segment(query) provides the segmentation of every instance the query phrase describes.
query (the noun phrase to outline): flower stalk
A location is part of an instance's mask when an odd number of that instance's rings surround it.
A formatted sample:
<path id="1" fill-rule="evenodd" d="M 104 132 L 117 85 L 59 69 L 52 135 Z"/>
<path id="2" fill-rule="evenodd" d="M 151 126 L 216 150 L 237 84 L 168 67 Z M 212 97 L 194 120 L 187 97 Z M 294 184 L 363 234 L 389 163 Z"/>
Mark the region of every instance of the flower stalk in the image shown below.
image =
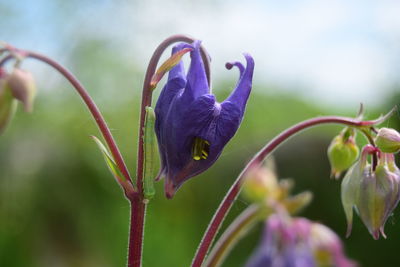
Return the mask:
<path id="1" fill-rule="evenodd" d="M 131 188 L 124 188 L 126 194 L 128 194 L 135 191 L 133 187 L 132 180 L 123 158 L 114 139 L 108 126 L 105 120 L 97 106 L 84 87 L 74 75 L 68 70 L 57 62 L 41 54 L 35 52 L 22 50 L 17 49 L 7 44 L 7 49 L 12 53 L 3 58 L 0 62 L 0 68 L 8 61 L 14 58 L 17 54 L 22 56 L 25 58 L 32 58 L 40 61 L 50 66 L 56 70 L 67 79 L 70 83 L 76 90 L 88 108 L 100 130 L 115 160 L 118 167 L 126 179 L 130 182 Z"/>
<path id="2" fill-rule="evenodd" d="M 216 267 L 220 266 L 228 254 L 238 241 L 258 222 L 263 218 L 267 216 L 266 208 L 262 206 L 257 204 L 253 204 L 245 209 L 232 223 L 221 236 L 218 241 L 215 245 L 207 258 L 205 265 L 207 267 Z"/>

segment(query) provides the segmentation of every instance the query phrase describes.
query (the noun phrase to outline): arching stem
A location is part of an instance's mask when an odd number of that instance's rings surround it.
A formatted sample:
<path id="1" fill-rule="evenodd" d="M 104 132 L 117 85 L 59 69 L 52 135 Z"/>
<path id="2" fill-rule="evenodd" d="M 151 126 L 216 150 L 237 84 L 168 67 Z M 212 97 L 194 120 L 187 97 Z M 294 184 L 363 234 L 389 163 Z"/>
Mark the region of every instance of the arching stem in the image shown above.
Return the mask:
<path id="1" fill-rule="evenodd" d="M 220 237 L 210 253 L 204 266 L 209 267 L 216 267 L 220 266 L 228 254 L 232 249 L 237 242 L 259 221 L 267 216 L 267 211 L 268 209 L 257 204 L 253 204 L 245 209 L 230 225 L 226 230 Z"/>
<path id="2" fill-rule="evenodd" d="M 135 192 L 133 185 L 132 180 L 123 158 L 107 124 L 99 109 L 84 87 L 72 73 L 60 64 L 44 55 L 38 53 L 14 48 L 8 45 L 8 50 L 12 53 L 4 57 L 0 62 L 0 68 L 4 66 L 5 63 L 15 57 L 16 54 L 20 55 L 25 58 L 33 58 L 45 63 L 55 69 L 67 79 L 76 90 L 88 108 L 100 130 L 115 160 L 118 167 L 128 182 L 123 185 L 121 184 L 128 198 Z"/>
<path id="3" fill-rule="evenodd" d="M 228 191 L 214 215 L 203 236 L 192 263 L 192 267 L 201 267 L 216 235 L 224 219 L 237 197 L 241 189 L 242 181 L 244 178 L 247 171 L 254 167 L 259 167 L 263 160 L 275 150 L 280 145 L 294 135 L 304 130 L 318 125 L 331 123 L 351 126 L 359 128 L 372 126 L 382 121 L 381 119 L 370 121 L 362 121 L 355 119 L 344 117 L 328 116 L 309 119 L 299 123 L 289 128 L 281 133 L 264 146 L 249 162 L 242 171 L 231 187 Z"/>

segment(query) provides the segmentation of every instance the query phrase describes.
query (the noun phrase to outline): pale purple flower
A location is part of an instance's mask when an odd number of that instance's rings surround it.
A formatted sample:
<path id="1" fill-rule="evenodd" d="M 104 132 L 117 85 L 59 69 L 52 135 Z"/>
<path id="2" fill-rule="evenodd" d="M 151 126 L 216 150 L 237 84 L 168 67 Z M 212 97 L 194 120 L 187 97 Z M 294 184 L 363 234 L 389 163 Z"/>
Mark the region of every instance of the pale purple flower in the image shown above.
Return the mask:
<path id="1" fill-rule="evenodd" d="M 246 265 L 246 267 L 305 267 L 324 266 L 353 267 L 357 265 L 354 262 L 348 259 L 344 254 L 341 241 L 334 232 L 324 225 L 310 221 L 304 218 L 293 218 L 279 214 L 274 214 L 268 218 L 262 240 L 259 246 Z M 322 259 L 319 255 L 325 255 Z"/>

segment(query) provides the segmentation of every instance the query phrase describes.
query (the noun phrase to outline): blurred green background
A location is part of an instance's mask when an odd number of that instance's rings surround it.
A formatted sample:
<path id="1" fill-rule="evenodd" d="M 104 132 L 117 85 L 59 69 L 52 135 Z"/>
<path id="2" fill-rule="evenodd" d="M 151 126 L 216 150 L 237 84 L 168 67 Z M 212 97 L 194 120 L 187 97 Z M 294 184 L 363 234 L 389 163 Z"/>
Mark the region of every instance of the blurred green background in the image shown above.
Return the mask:
<path id="1" fill-rule="evenodd" d="M 200 4 L 193 1 L 175 1 L 170 3 L 169 10 L 162 10 L 155 1 L 21 1 L 16 3 L 0 0 L 0 38 L 23 48 L 37 50 L 53 57 L 72 70 L 83 83 L 99 106 L 108 122 L 132 173 L 135 169 L 140 91 L 147 61 L 156 45 L 171 33 L 185 32 L 202 39 L 214 59 L 213 91 L 221 102 L 235 86 L 237 72 L 222 71 L 222 65 L 216 66 L 225 56 L 216 44 L 235 43 L 228 49 L 230 59 L 238 59 L 242 51 L 251 48 L 256 60 L 255 84 L 241 128 L 226 148 L 217 163 L 206 172 L 186 183 L 172 200 L 165 200 L 161 181 L 157 185 L 157 196 L 148 206 L 144 250 L 143 266 L 188 266 L 207 225 L 223 196 L 246 163 L 264 144 L 281 131 L 295 123 L 314 116 L 333 115 L 354 116 L 358 108 L 358 101 L 363 101 L 367 107 L 366 118 L 371 119 L 387 111 L 400 100 L 397 77 L 388 75 L 398 71 L 399 54 L 390 54 L 393 48 L 390 41 L 397 40 L 396 31 L 384 34 L 363 32 L 364 24 L 349 25 L 348 31 L 335 30 L 334 44 L 356 39 L 365 47 L 371 44 L 362 39 L 368 36 L 381 45 L 377 47 L 381 57 L 393 59 L 383 64 L 387 70 L 386 80 L 375 79 L 372 86 L 342 94 L 349 89 L 345 86 L 333 90 L 313 87 L 321 84 L 312 79 L 313 69 L 324 68 L 320 65 L 309 66 L 304 60 L 305 80 L 291 80 L 291 74 L 301 76 L 303 72 L 291 73 L 301 59 L 292 55 L 292 62 L 280 63 L 272 58 L 268 66 L 264 54 L 272 55 L 277 47 L 262 48 L 280 36 L 260 37 L 257 47 L 251 39 L 244 40 L 228 25 L 220 26 L 226 40 L 218 40 L 218 33 L 197 27 L 207 10 L 219 9 L 222 17 L 233 16 L 227 5 L 243 6 L 243 12 L 251 13 L 257 0 L 245 5 L 231 0 L 229 4 L 218 1 L 205 1 Z M 0 138 L 0 266 L 12 267 L 61 266 L 124 266 L 127 252 L 129 205 L 104 164 L 101 154 L 88 135 L 99 135 L 90 115 L 70 86 L 54 71 L 40 63 L 29 60 L 22 65 L 35 74 L 39 92 L 33 114 L 26 114 L 19 109 L 9 128 Z M 274 154 L 281 178 L 293 177 L 296 181 L 295 192 L 310 190 L 314 193 L 314 201 L 301 215 L 328 225 L 344 238 L 346 224 L 340 201 L 340 182 L 329 179 L 329 166 L 325 151 L 332 137 L 342 129 L 338 126 L 323 126 L 303 133 L 288 141 Z M 396 249 L 400 244 L 399 214 L 395 212 L 386 223 L 387 240 L 374 241 L 356 216 L 352 236 L 344 241 L 348 255 L 364 266 L 397 266 L 398 258 Z M 228 258 L 224 266 L 242 266 L 258 242 L 261 232 L 261 225 L 241 241 Z M 172 24 L 169 29 L 162 23 L 175 20 L 177 11 L 186 10 L 189 14 L 179 16 L 190 17 L 190 10 L 201 7 L 200 12 L 184 25 Z M 268 2 L 279 17 L 280 11 L 308 8 L 316 1 L 300 1 L 296 4 L 286 1 L 279 8 Z M 239 197 L 227 218 L 225 226 L 250 203 Z M 349 80 L 333 70 L 326 82 L 339 80 L 338 86 Z M 400 129 L 398 114 L 384 125 Z M 366 50 L 365 57 L 376 63 L 376 72 L 382 71 L 375 56 Z M 349 82 L 360 85 L 365 77 L 356 75 Z M 257 35 L 259 30 L 250 23 L 245 30 Z M 356 14 L 366 16 L 371 5 L 366 5 Z M 305 54 L 317 64 L 320 53 Z M 322 36 L 333 38 L 328 27 L 322 29 Z M 283 44 L 281 53 L 291 53 L 291 46 Z M 288 38 L 291 32 L 283 28 L 276 30 Z M 139 15 L 143 10 L 155 16 L 150 18 Z M 349 62 L 343 61 L 337 68 L 344 70 Z M 274 72 L 274 64 L 287 72 Z M 265 16 L 265 23 L 274 22 L 273 17 Z M 221 25 L 215 17 L 209 24 Z M 335 47 L 330 47 L 325 53 L 335 53 Z M 323 50 L 325 42 L 318 49 Z M 267 4 L 266 12 L 271 9 Z"/>

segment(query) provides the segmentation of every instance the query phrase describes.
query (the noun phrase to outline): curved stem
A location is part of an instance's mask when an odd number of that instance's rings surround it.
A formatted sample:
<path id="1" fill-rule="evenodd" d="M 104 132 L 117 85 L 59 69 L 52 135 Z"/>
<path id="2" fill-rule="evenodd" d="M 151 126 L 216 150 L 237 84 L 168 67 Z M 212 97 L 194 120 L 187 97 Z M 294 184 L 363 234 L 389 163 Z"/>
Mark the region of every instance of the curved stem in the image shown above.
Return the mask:
<path id="1" fill-rule="evenodd" d="M 53 67 L 63 75 L 73 86 L 81 97 L 91 113 L 103 136 L 118 166 L 126 179 L 132 182 L 131 177 L 121 154 L 116 143 L 106 122 L 97 106 L 83 86 L 76 78 L 72 73 L 56 62 L 40 54 L 32 52 L 28 52 L 26 56 L 40 60 L 48 64 Z"/>
<path id="2" fill-rule="evenodd" d="M 248 170 L 254 167 L 259 167 L 263 160 L 281 144 L 289 138 L 305 129 L 322 124 L 333 123 L 347 125 L 355 127 L 371 126 L 377 123 L 374 121 L 358 121 L 360 120 L 345 117 L 329 116 L 324 116 L 310 119 L 299 123 L 289 128 L 278 135 L 262 148 L 250 161 L 244 168 L 227 193 L 221 203 L 208 226 L 194 257 L 192 264 L 192 267 L 199 267 L 202 265 L 210 247 L 224 219 L 237 197 L 240 191 L 242 182 Z"/>
<path id="3" fill-rule="evenodd" d="M 141 267 L 143 236 L 146 206 L 144 202 L 143 189 L 144 147 L 142 135 L 144 135 L 145 117 L 146 113 L 145 108 L 152 105 L 152 97 L 151 80 L 156 70 L 159 61 L 164 51 L 172 44 L 178 42 L 183 42 L 192 43 L 196 39 L 183 35 L 173 35 L 165 40 L 157 47 L 150 60 L 145 76 L 143 87 L 141 104 L 139 128 L 139 135 L 137 161 L 136 186 L 138 190 L 138 195 L 131 199 L 132 213 L 131 219 L 130 242 L 128 254 L 128 267 Z M 201 46 L 201 51 L 206 70 L 208 80 L 210 81 L 209 61 L 207 51 Z"/>
<path id="4" fill-rule="evenodd" d="M 4 66 L 5 63 L 15 57 L 12 55 L 8 55 L 6 56 L 2 59 L 0 61 L 0 67 Z"/>
<path id="5" fill-rule="evenodd" d="M 220 237 L 210 253 L 204 266 L 211 267 L 215 267 L 220 266 L 226 257 L 233 247 L 260 219 L 265 216 L 260 216 L 263 208 L 256 204 L 253 204 L 244 210 L 232 223 Z"/>
<path id="6" fill-rule="evenodd" d="M 47 64 L 55 69 L 67 79 L 76 90 L 88 108 L 100 130 L 115 160 L 118 167 L 126 179 L 129 183 L 123 187 L 127 196 L 133 194 L 134 190 L 132 180 L 128 170 L 122 156 L 105 120 L 102 115 L 97 106 L 83 86 L 73 74 L 64 67 L 55 61 L 41 54 L 29 51 L 22 50 L 18 50 L 15 48 L 10 47 L 9 49 L 11 52 L 16 51 L 26 58 L 33 58 L 43 62 Z M 6 62 L 14 57 L 14 55 L 8 55 L 0 61 L 0 67 L 2 67 Z"/>

